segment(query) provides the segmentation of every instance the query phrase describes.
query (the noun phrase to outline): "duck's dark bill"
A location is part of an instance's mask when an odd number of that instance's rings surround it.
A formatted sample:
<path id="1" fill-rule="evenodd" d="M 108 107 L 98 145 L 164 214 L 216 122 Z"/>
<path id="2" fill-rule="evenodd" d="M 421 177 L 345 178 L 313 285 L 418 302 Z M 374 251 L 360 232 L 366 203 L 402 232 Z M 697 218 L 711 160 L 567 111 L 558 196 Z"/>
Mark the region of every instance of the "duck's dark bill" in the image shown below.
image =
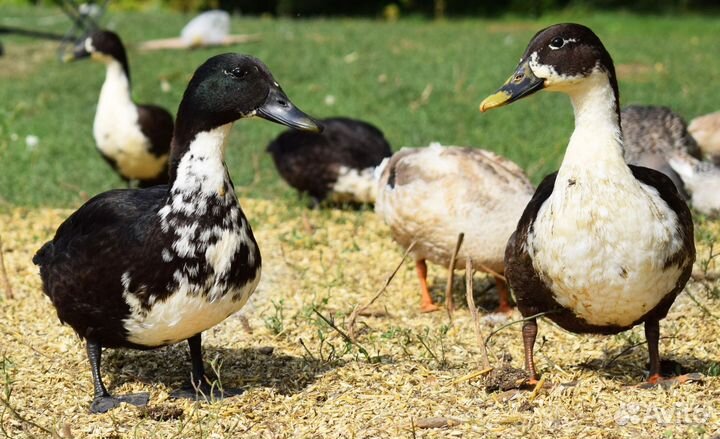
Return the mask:
<path id="1" fill-rule="evenodd" d="M 527 96 L 543 88 L 544 84 L 544 80 L 536 77 L 530 68 L 527 60 L 520 63 L 515 72 L 496 93 L 484 99 L 480 105 L 480 111 L 482 112 L 508 104 L 523 97 Z"/>
<path id="2" fill-rule="evenodd" d="M 91 56 L 91 53 L 86 50 L 84 41 L 80 41 L 74 48 L 72 53 L 67 53 L 63 55 L 63 62 L 69 62 L 89 57 Z"/>
<path id="3" fill-rule="evenodd" d="M 293 128 L 306 131 L 321 132 L 322 128 L 319 123 L 296 107 L 279 88 L 271 88 L 267 98 L 263 106 L 258 109 L 257 115 L 267 120 L 275 122 Z"/>

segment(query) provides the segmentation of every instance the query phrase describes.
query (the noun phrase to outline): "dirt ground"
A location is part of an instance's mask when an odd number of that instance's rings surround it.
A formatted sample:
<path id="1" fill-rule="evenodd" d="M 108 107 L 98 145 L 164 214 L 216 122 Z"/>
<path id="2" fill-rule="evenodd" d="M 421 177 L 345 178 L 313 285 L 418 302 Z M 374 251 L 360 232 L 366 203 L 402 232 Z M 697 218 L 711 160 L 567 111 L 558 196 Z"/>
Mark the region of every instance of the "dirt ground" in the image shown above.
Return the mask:
<path id="1" fill-rule="evenodd" d="M 259 243 L 264 259 L 261 284 L 247 307 L 203 335 L 205 358 L 219 374 L 223 387 L 244 388 L 242 395 L 211 403 L 171 400 L 168 394 L 183 383 L 190 369 L 186 343 L 151 351 L 107 350 L 103 357 L 103 377 L 112 393 L 150 392 L 150 404 L 144 409 L 124 405 L 104 415 L 91 415 L 88 411 L 92 391 L 91 376 L 83 345 L 69 327 L 61 325 L 49 300 L 43 295 L 32 255 L 71 211 L 63 210 L 16 210 L 0 216 L 0 234 L 14 299 L 0 298 L 0 399 L 0 434 L 8 437 L 117 438 L 170 438 L 281 437 L 337 438 L 554 437 L 559 438 L 720 437 L 720 344 L 718 338 L 720 307 L 715 281 L 692 281 L 661 325 L 661 354 L 679 370 L 704 373 L 703 381 L 666 388 L 642 389 L 635 386 L 645 380 L 647 354 L 642 327 L 614 336 L 573 335 L 541 320 L 535 360 L 546 382 L 539 390 L 486 391 L 481 352 L 466 303 L 463 275 L 457 272 L 454 293 L 458 308 L 451 322 L 446 312 L 419 314 L 419 291 L 412 261 L 406 261 L 379 300 L 356 322 L 357 342 L 345 340 L 349 313 L 377 293 L 404 254 L 372 211 L 309 210 L 279 201 L 241 200 Z M 483 334 L 496 330 L 488 345 L 493 367 L 522 367 L 520 325 L 501 326 L 521 317 L 517 310 L 506 320 L 480 311 Z M 475 274 L 474 301 L 487 311 L 497 305 L 493 283 L 482 274 Z M 442 301 L 447 273 L 445 267 L 429 266 L 433 294 Z M 704 273 L 711 248 L 699 245 L 697 270 Z M 705 244 L 714 241 L 714 223 L 705 223 L 698 234 Z"/>

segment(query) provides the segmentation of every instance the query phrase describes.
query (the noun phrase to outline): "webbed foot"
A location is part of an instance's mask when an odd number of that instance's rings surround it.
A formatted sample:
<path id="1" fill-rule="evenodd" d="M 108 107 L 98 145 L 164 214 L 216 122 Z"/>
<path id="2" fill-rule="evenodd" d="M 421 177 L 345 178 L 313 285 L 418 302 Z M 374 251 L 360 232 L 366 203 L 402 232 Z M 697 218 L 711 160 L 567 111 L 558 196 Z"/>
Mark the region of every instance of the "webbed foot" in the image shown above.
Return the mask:
<path id="1" fill-rule="evenodd" d="M 244 392 L 244 389 L 226 388 L 221 388 L 217 386 L 212 386 L 208 384 L 205 384 L 194 388 L 192 385 L 187 385 L 175 390 L 170 393 L 170 397 L 176 399 L 189 399 L 197 401 L 203 401 L 210 402 L 240 395 Z"/>
<path id="2" fill-rule="evenodd" d="M 136 406 L 144 406 L 148 404 L 149 398 L 149 393 L 139 393 L 137 394 L 131 394 L 116 396 L 101 396 L 95 397 L 90 406 L 90 413 L 105 413 L 114 408 L 119 406 L 122 402 Z"/>

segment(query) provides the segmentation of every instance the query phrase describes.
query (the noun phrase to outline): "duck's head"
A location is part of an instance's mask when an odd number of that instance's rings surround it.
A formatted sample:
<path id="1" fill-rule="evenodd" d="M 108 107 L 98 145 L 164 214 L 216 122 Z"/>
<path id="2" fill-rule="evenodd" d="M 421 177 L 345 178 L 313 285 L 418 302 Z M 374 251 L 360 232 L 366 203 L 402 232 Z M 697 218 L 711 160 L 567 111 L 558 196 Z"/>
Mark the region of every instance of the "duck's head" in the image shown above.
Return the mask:
<path id="1" fill-rule="evenodd" d="M 106 30 L 95 30 L 77 44 L 72 53 L 68 53 L 63 59 L 67 62 L 89 58 L 107 64 L 116 60 L 125 66 L 127 63 L 127 55 L 123 44 L 120 38 L 116 33 Z"/>
<path id="2" fill-rule="evenodd" d="M 266 66 L 259 60 L 250 56 L 231 53 L 211 57 L 197 69 L 187 87 L 178 111 L 175 133 L 177 142 L 189 141 L 195 134 L 222 126 L 242 118 L 259 117 L 296 129 L 318 132 L 322 131 L 320 124 L 299 109 L 291 102 Z"/>
<path id="3" fill-rule="evenodd" d="M 543 89 L 568 93 L 581 86 L 589 79 L 602 75 L 609 79 L 617 96 L 617 83 L 612 59 L 600 40 L 588 27 L 579 24 L 565 23 L 551 26 L 540 31 L 533 37 L 513 74 L 497 92 L 483 100 L 479 107 L 482 112 L 508 104 Z"/>

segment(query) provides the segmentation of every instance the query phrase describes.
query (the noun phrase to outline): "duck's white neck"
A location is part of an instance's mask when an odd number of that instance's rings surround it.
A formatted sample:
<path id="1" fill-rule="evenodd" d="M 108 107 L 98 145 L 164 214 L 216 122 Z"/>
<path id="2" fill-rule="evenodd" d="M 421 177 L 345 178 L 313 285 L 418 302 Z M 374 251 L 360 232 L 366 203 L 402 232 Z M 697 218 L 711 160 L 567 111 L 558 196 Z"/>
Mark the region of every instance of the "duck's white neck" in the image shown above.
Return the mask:
<path id="1" fill-rule="evenodd" d="M 114 108 L 121 108 L 133 106 L 130 89 L 130 81 L 121 63 L 117 60 L 111 59 L 106 64 L 106 77 L 101 90 L 98 105 L 99 109 L 106 109 L 110 111 Z"/>
<path id="2" fill-rule="evenodd" d="M 596 71 L 590 76 L 567 91 L 570 96 L 573 105 L 575 118 L 575 129 L 570 139 L 561 168 L 589 168 L 620 167 L 627 168 L 623 156 L 622 136 L 617 111 L 617 98 L 607 75 L 600 71 Z"/>
<path id="3" fill-rule="evenodd" d="M 175 178 L 172 184 L 171 192 L 175 194 L 182 193 L 199 193 L 206 196 L 216 196 L 225 197 L 230 184 L 224 161 L 224 154 L 227 137 L 232 127 L 232 122 L 208 131 L 199 132 L 189 145 L 180 159 L 175 174 Z"/>

